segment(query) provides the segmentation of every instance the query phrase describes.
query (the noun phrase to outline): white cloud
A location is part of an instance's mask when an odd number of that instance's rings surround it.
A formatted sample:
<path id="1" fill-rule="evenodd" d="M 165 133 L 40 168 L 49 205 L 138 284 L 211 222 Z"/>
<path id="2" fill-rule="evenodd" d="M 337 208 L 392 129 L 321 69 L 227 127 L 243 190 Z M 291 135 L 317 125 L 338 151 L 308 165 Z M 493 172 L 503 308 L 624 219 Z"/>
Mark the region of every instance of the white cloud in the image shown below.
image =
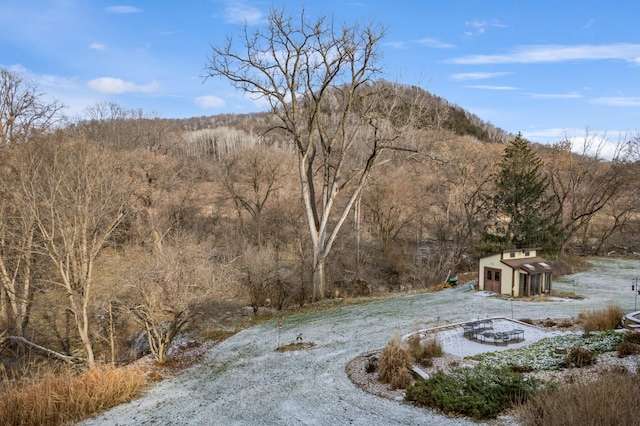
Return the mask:
<path id="1" fill-rule="evenodd" d="M 493 64 L 516 63 L 541 63 L 562 62 L 580 60 L 606 60 L 615 59 L 627 61 L 633 63 L 640 63 L 640 44 L 623 43 L 603 45 L 540 45 L 524 46 L 508 53 L 496 55 L 473 55 L 450 59 L 448 62 L 460 64 Z"/>
<path id="2" fill-rule="evenodd" d="M 571 92 L 569 93 L 563 93 L 565 94 L 560 93 L 556 94 L 552 93 L 529 93 L 525 96 L 530 99 L 571 99 L 580 98 L 583 96 L 576 92 Z"/>
<path id="3" fill-rule="evenodd" d="M 482 34 L 486 32 L 488 27 L 492 27 L 503 28 L 507 26 L 502 24 L 498 21 L 494 20 L 490 22 L 483 20 L 473 20 L 471 21 L 466 21 L 465 26 L 472 28 L 472 31 L 468 31 L 464 32 L 464 35 L 469 38 L 471 38 Z"/>
<path id="4" fill-rule="evenodd" d="M 234 2 L 225 8 L 225 20 L 230 23 L 239 24 L 245 24 L 251 25 L 259 23 L 264 20 L 264 15 L 260 10 L 252 6 L 250 6 L 242 2 Z"/>
<path id="5" fill-rule="evenodd" d="M 422 45 L 429 47 L 443 49 L 452 48 L 456 47 L 455 45 L 440 41 L 440 40 L 432 38 L 423 38 L 416 41 L 416 42 Z"/>
<path id="6" fill-rule="evenodd" d="M 588 155 L 610 159 L 621 154 L 622 143 L 615 141 L 624 141 L 627 134 L 625 131 L 595 131 L 588 129 L 547 128 L 522 132 L 524 137 L 529 140 L 551 144 L 566 141 L 570 142 L 570 148 L 572 152 L 583 155 Z"/>
<path id="7" fill-rule="evenodd" d="M 140 9 L 136 7 L 120 5 L 118 6 L 111 6 L 104 9 L 108 13 L 126 14 L 133 13 L 137 13 L 142 12 L 142 9 Z"/>
<path id="8" fill-rule="evenodd" d="M 102 50 L 106 49 L 106 45 L 105 44 L 97 43 L 91 43 L 89 46 L 90 49 L 98 50 Z"/>
<path id="9" fill-rule="evenodd" d="M 609 106 L 622 107 L 636 107 L 640 106 L 640 97 L 604 97 L 600 98 L 597 98 L 590 101 L 591 103 L 596 104 Z"/>
<path id="10" fill-rule="evenodd" d="M 115 94 L 120 94 L 130 92 L 137 92 L 148 93 L 156 90 L 160 85 L 155 81 L 146 85 L 138 85 L 134 83 L 125 81 L 121 79 L 110 77 L 102 77 L 96 79 L 90 80 L 87 84 L 88 87 L 102 93 Z"/>
<path id="11" fill-rule="evenodd" d="M 451 75 L 450 78 L 453 80 L 461 81 L 470 80 L 477 80 L 488 79 L 501 76 L 512 74 L 511 72 L 475 72 L 471 73 L 460 73 Z"/>
<path id="12" fill-rule="evenodd" d="M 599 158 L 611 159 L 620 155 L 622 146 L 620 143 L 613 142 L 608 138 L 606 133 L 589 135 L 567 138 L 571 145 L 571 151 L 583 155 L 587 155 Z"/>
<path id="13" fill-rule="evenodd" d="M 385 42 L 384 45 L 387 46 L 398 49 L 403 49 L 407 47 L 405 42 Z"/>
<path id="14" fill-rule="evenodd" d="M 195 103 L 203 108 L 220 108 L 226 106 L 226 103 L 224 99 L 211 95 L 207 95 L 205 96 L 195 97 Z"/>
<path id="15" fill-rule="evenodd" d="M 464 86 L 466 87 L 475 89 L 492 90 L 508 91 L 511 90 L 518 90 L 518 88 L 517 87 L 509 86 L 504 86 L 484 85 L 467 85 L 469 86 Z"/>

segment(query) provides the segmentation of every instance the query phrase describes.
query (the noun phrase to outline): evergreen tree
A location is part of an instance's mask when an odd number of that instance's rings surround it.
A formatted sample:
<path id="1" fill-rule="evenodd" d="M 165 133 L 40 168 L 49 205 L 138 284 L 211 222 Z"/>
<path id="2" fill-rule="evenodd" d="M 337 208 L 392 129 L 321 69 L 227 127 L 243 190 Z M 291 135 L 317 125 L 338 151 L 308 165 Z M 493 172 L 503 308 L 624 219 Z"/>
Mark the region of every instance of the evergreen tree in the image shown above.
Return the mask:
<path id="1" fill-rule="evenodd" d="M 542 161 L 519 132 L 515 139 L 507 145 L 496 175 L 495 192 L 488 198 L 489 214 L 490 219 L 483 235 L 484 252 L 494 252 L 510 248 L 540 247 L 549 252 L 556 252 L 561 238 L 561 230 L 558 225 L 559 211 L 552 196 L 547 194 L 547 178 L 542 171 Z"/>

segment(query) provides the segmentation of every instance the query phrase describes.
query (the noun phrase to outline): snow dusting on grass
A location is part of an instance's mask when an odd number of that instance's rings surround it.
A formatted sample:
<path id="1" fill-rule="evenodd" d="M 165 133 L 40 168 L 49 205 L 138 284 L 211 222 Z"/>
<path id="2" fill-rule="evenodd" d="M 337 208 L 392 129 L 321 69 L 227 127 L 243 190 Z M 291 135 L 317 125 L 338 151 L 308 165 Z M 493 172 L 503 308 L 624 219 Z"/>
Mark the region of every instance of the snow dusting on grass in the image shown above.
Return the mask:
<path id="1" fill-rule="evenodd" d="M 487 317 L 544 319 L 549 318 L 576 318 L 582 311 L 605 308 L 609 303 L 618 303 L 625 312 L 633 311 L 634 301 L 630 288 L 631 280 L 640 270 L 640 260 L 601 259 L 593 262 L 594 269 L 554 281 L 554 289 L 584 295 L 586 299 L 566 299 L 546 301 L 525 301 L 479 296 L 465 286 L 432 293 L 405 295 L 361 305 L 353 305 L 326 311 L 284 317 L 282 329 L 276 320 L 263 323 L 235 334 L 208 351 L 202 362 L 180 375 L 160 382 L 139 399 L 117 407 L 83 423 L 87 425 L 318 425 L 406 425 L 427 424 L 450 425 L 475 425 L 479 424 L 465 418 L 451 418 L 397 401 L 392 401 L 366 393 L 351 382 L 344 367 L 360 354 L 381 349 L 394 333 L 405 334 L 448 324 L 452 325 Z M 483 345 L 461 339 L 462 328 L 453 327 L 441 342 L 445 351 L 465 356 L 486 352 L 522 354 L 501 356 L 528 357 L 499 362 L 522 364 L 539 362 L 540 368 L 551 365 L 549 351 L 557 345 L 571 347 L 571 340 L 581 336 L 560 336 L 558 341 L 550 340 L 536 348 L 533 343 L 554 335 L 535 328 L 525 329 L 525 341 L 506 346 Z M 276 347 L 293 343 L 301 333 L 304 342 L 314 342 L 315 346 L 304 350 L 277 352 Z M 530 345 L 535 348 L 527 351 L 523 348 Z"/>
<path id="2" fill-rule="evenodd" d="M 622 334 L 614 332 L 606 332 L 584 338 L 581 334 L 569 334 L 542 339 L 525 347 L 511 349 L 500 352 L 484 353 L 468 357 L 470 359 L 480 361 L 481 364 L 498 367 L 521 366 L 529 366 L 536 370 L 559 370 L 564 368 L 563 355 L 555 354 L 556 348 L 569 348 L 577 346 L 592 350 L 598 353 L 603 353 L 615 350 L 622 340 Z"/>

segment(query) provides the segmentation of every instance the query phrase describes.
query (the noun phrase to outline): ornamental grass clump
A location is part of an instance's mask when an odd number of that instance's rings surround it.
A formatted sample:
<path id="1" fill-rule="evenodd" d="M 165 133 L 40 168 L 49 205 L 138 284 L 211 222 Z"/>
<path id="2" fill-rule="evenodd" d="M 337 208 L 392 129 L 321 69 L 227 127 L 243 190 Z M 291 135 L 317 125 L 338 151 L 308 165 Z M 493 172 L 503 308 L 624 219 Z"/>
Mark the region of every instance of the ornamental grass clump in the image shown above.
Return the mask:
<path id="1" fill-rule="evenodd" d="M 413 379 L 410 370 L 413 360 L 408 350 L 403 343 L 400 335 L 392 337 L 381 353 L 378 362 L 378 368 L 379 380 L 390 385 L 392 389 L 400 389 L 405 388 L 410 385 Z"/>
<path id="2" fill-rule="evenodd" d="M 622 358 L 627 356 L 634 355 L 640 353 L 640 332 L 629 332 L 625 334 L 623 340 L 620 344 L 617 349 L 618 356 Z"/>
<path id="3" fill-rule="evenodd" d="M 567 367 L 574 368 L 572 367 L 579 368 L 592 365 L 596 363 L 597 359 L 597 352 L 593 350 L 588 349 L 581 347 L 572 347 L 569 352 L 564 358 L 564 362 Z"/>
<path id="4" fill-rule="evenodd" d="M 636 376 L 615 373 L 599 377 L 594 380 L 583 380 L 577 383 L 556 388 L 551 388 L 538 393 L 530 398 L 527 402 L 517 407 L 515 413 L 518 424 L 525 426 L 603 425 L 637 425 L 640 418 L 640 382 Z"/>
<path id="5" fill-rule="evenodd" d="M 578 320 L 583 323 L 583 329 L 587 336 L 590 332 L 597 331 L 613 330 L 620 327 L 621 325 L 624 312 L 620 306 L 616 304 L 609 304 L 605 309 L 582 312 L 578 315 Z"/>
<path id="6" fill-rule="evenodd" d="M 422 340 L 419 334 L 414 334 L 407 339 L 408 349 L 409 353 L 415 362 L 423 366 L 428 367 L 432 366 L 433 362 L 432 358 L 437 357 L 441 357 L 443 354 L 443 350 L 441 345 L 434 337 L 425 341 Z"/>

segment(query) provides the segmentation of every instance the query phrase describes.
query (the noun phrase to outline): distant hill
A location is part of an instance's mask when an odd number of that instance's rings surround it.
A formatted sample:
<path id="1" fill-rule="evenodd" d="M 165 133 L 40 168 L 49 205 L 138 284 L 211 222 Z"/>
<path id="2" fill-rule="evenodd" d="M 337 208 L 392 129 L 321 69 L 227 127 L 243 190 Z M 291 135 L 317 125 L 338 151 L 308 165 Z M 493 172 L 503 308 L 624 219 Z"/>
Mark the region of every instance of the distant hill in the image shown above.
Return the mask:
<path id="1" fill-rule="evenodd" d="M 512 139 L 516 136 L 496 126 L 459 106 L 451 103 L 446 100 L 427 91 L 423 91 L 431 100 L 429 113 L 433 115 L 429 121 L 434 122 L 438 121 L 441 127 L 461 136 L 470 136 L 480 141 L 488 143 L 505 143 Z M 267 120 L 268 112 L 244 114 L 222 114 L 210 116 L 202 116 L 178 120 L 182 129 L 189 131 L 198 131 L 223 126 L 242 129 L 253 133 L 259 133 Z"/>

